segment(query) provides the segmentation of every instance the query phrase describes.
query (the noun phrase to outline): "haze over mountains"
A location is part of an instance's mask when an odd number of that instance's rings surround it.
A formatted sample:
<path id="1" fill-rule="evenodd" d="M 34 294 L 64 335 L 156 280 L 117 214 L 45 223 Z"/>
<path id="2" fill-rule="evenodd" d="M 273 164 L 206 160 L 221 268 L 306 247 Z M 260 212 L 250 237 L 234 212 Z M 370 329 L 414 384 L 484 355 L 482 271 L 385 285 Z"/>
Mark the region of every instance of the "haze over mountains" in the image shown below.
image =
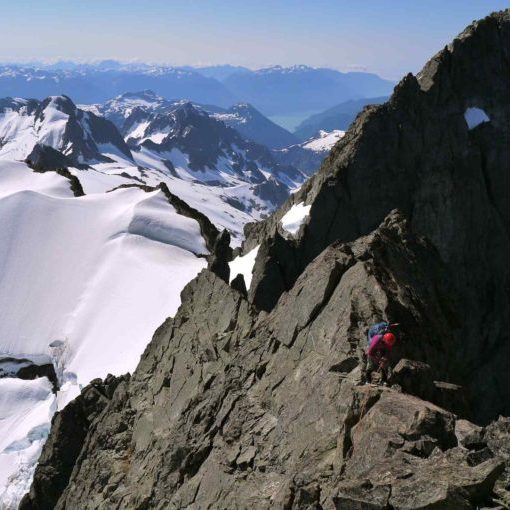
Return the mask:
<path id="1" fill-rule="evenodd" d="M 368 104 L 380 104 L 385 102 L 389 96 L 383 96 L 381 97 L 365 97 L 361 99 L 352 99 L 341 103 L 318 113 L 312 115 L 301 122 L 294 130 L 294 135 L 300 139 L 305 140 L 316 135 L 319 130 L 331 131 L 336 130 L 347 130 L 350 126 L 359 112 Z"/>
<path id="2" fill-rule="evenodd" d="M 148 89 L 168 99 L 186 99 L 200 103 L 228 107 L 240 102 L 249 102 L 267 116 L 299 112 L 319 111 L 351 99 L 388 95 L 395 84 L 370 73 L 342 73 L 336 70 L 296 66 L 289 68 L 278 66 L 254 71 L 243 68 L 227 66 L 217 66 L 209 68 L 182 68 L 133 64 L 123 64 L 113 61 L 105 61 L 95 65 L 87 64 L 75 64 L 66 62 L 49 66 L 11 65 L 0 66 L 0 97 L 8 96 L 41 99 L 53 95 L 67 95 L 79 103 L 91 103 L 104 102 L 120 94 Z"/>

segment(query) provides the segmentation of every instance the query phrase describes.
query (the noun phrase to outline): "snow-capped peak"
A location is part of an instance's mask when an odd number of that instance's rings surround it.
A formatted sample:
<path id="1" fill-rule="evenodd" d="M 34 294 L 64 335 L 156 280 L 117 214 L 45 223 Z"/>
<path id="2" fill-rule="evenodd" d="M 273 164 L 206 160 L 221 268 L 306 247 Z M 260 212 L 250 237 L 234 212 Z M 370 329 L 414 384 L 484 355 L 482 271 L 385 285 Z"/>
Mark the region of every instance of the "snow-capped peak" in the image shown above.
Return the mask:
<path id="1" fill-rule="evenodd" d="M 68 96 L 50 96 L 42 101 L 30 100 L 5 100 L 0 103 L 0 157 L 23 160 L 30 154 L 36 145 L 46 145 L 62 153 L 76 164 L 88 164 L 96 161 L 111 160 L 106 154 L 116 154 L 131 161 L 131 152 L 113 124 L 89 111 L 84 111 L 78 108 Z"/>

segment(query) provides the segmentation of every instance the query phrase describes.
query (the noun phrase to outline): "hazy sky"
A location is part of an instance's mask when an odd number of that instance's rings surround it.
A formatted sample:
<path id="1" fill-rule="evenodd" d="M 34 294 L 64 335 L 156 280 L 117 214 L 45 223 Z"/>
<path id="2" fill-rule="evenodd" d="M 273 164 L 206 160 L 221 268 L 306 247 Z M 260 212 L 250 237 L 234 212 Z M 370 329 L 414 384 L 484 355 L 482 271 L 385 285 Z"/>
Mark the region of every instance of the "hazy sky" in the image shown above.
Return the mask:
<path id="1" fill-rule="evenodd" d="M 253 68 L 277 64 L 287 65 L 302 64 L 333 67 L 341 70 L 364 69 L 395 80 L 408 71 L 416 72 L 429 57 L 440 49 L 470 22 L 491 12 L 510 6 L 510 1 L 487 0 L 162 0 L 0 0 L 0 61 L 60 58 L 82 60 L 114 58 L 122 60 L 137 60 L 178 65 L 238 64 Z"/>

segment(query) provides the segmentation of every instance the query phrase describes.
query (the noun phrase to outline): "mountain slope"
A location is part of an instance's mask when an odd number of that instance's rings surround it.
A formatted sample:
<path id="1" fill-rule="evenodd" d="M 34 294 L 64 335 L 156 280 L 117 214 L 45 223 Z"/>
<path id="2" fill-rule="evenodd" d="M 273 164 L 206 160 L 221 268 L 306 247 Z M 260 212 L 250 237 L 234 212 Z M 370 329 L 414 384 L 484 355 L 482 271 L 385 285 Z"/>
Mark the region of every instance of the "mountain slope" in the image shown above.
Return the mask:
<path id="1" fill-rule="evenodd" d="M 345 132 L 340 130 L 334 130 L 330 132 L 321 130 L 316 133 L 316 136 L 308 139 L 301 143 L 292 145 L 283 149 L 272 151 L 275 158 L 280 164 L 293 166 L 307 175 L 313 175 L 318 169 L 322 161 L 326 158 L 336 142 L 344 136 Z"/>
<path id="2" fill-rule="evenodd" d="M 259 184 L 266 181 L 264 172 L 283 183 L 299 183 L 302 177 L 298 172 L 291 168 L 281 167 L 274 161 L 269 150 L 262 146 L 244 139 L 233 129 L 189 103 L 178 104 L 169 114 L 155 114 L 142 123 L 133 124 L 126 130 L 125 137 L 131 143 L 161 153 L 170 153 L 175 149 L 189 158 L 188 166 L 201 180 L 210 181 L 228 182 L 229 174 Z M 132 120 L 128 118 L 126 125 Z"/>
<path id="3" fill-rule="evenodd" d="M 451 325 L 448 306 L 443 306 L 445 273 L 434 247 L 410 234 L 403 218 L 394 213 L 375 233 L 348 245 L 334 244 L 309 266 L 291 292 L 267 316 L 250 307 L 240 293 L 206 270 L 185 289 L 183 305 L 175 318 L 161 325 L 132 377 L 89 387 L 57 421 L 36 472 L 36 482 L 19 509 L 35 509 L 42 500 L 58 509 L 79 505 L 86 510 L 101 506 L 196 508 L 355 508 L 358 500 L 377 510 L 387 509 L 386 501 L 396 502 L 394 508 L 418 509 L 436 502 L 446 508 L 475 508 L 477 501 L 489 501 L 497 477 L 504 468 L 497 444 L 486 450 L 483 464 L 469 463 L 470 451 L 458 445 L 455 431 L 462 423 L 451 412 L 393 388 L 359 385 L 360 370 L 352 370 L 359 338 L 364 336 L 366 326 L 388 309 L 398 306 L 409 332 L 418 335 L 402 355 L 422 357 L 430 361 L 444 361 L 457 346 L 447 342 Z M 88 435 L 79 442 L 73 471 L 60 460 L 73 441 L 67 432 L 96 393 L 106 395 L 100 405 L 89 405 Z M 445 340 L 441 345 L 434 344 L 420 326 L 429 316 L 435 317 L 434 333 Z M 448 375 L 447 362 L 437 367 L 440 375 Z M 442 490 L 431 491 L 438 479 Z M 374 286 L 382 289 L 377 295 L 372 294 Z M 496 437 L 508 438 L 503 429 Z"/>
<path id="4" fill-rule="evenodd" d="M 207 77 L 216 79 L 221 82 L 223 81 L 231 75 L 235 73 L 250 72 L 249 69 L 242 66 L 235 66 L 227 64 L 228 65 L 220 65 L 197 67 L 190 67 L 195 71 Z"/>
<path id="5" fill-rule="evenodd" d="M 290 191 L 298 187 L 306 178 L 302 172 L 287 164 L 279 164 L 267 148 L 243 137 L 235 130 L 217 118 L 217 113 L 208 114 L 205 108 L 184 101 L 167 101 L 148 91 L 138 94 L 126 94 L 102 106 L 94 105 L 95 110 L 117 122 L 124 137 L 131 147 L 137 167 L 118 167 L 116 173 L 130 176 L 150 185 L 156 185 L 163 180 L 172 191 L 211 218 L 216 225 L 228 228 L 234 236 L 234 242 L 240 245 L 243 225 L 251 219 L 258 219 L 271 212 L 286 199 Z M 90 175 L 77 175 L 87 188 Z"/>
<path id="6" fill-rule="evenodd" d="M 462 303 L 458 332 L 465 340 L 458 362 L 467 375 L 476 367 L 478 375 L 469 380 L 480 419 L 489 419 L 500 413 L 508 412 L 510 382 L 500 364 L 510 348 L 501 329 L 501 318 L 510 313 L 510 302 L 504 289 L 510 279 L 506 258 L 510 212 L 506 199 L 508 183 L 506 171 L 510 112 L 507 85 L 510 81 L 505 52 L 510 45 L 508 16 L 506 12 L 488 18 L 470 27 L 428 63 L 417 77 L 410 75 L 403 79 L 388 103 L 367 108 L 324 162 L 319 172 L 309 181 L 266 224 L 254 225 L 246 245 L 246 251 L 264 241 L 265 249 L 259 249 L 250 295 L 255 304 L 263 308 L 272 308 L 283 290 L 287 290 L 312 259 L 334 240 L 350 241 L 369 232 L 394 208 L 398 208 L 408 216 L 416 232 L 431 239 L 448 267 L 450 284 Z M 311 207 L 301 232 L 293 239 L 286 240 L 287 235 L 280 225 L 281 217 L 300 202 Z M 483 111 L 488 121 L 468 125 L 468 114 L 473 108 Z M 272 265 L 279 267 L 285 260 L 285 270 L 275 282 Z M 493 49 L 489 59 L 483 50 L 486 46 Z M 509 396 L 502 399 L 496 394 Z"/>
<path id="7" fill-rule="evenodd" d="M 294 144 L 298 142 L 298 138 L 282 127 L 274 123 L 249 104 L 243 103 L 234 105 L 223 113 L 216 113 L 213 116 L 236 130 L 247 139 L 252 140 L 271 149 L 280 149 Z"/>
<path id="8" fill-rule="evenodd" d="M 375 75 L 366 73 L 343 73 L 330 69 L 317 69 L 305 66 L 298 66 L 287 68 L 277 66 L 256 71 L 232 74 L 224 80 L 224 84 L 242 100 L 250 103 L 267 115 L 279 115 L 291 113 L 316 111 L 325 109 L 344 101 L 364 97 L 373 97 L 391 93 L 394 84 Z"/>

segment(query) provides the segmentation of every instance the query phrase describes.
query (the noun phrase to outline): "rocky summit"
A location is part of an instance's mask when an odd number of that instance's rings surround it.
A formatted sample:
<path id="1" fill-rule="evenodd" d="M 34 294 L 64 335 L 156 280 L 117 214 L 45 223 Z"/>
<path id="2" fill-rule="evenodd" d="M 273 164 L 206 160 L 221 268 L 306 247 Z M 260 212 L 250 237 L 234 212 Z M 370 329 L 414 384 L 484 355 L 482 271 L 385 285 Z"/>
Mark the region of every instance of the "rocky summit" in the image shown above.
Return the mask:
<path id="1" fill-rule="evenodd" d="M 319 172 L 266 221 L 248 226 L 243 255 L 258 247 L 251 283 L 227 270 L 231 252 L 224 242 L 218 243 L 213 264 L 185 287 L 179 312 L 159 327 L 132 376 L 96 380 L 55 417 L 29 492 L 21 502 L 20 509 L 223 509 L 458 510 L 510 508 L 510 410 L 510 344 L 506 324 L 510 314 L 510 219 L 508 166 L 510 159 L 510 11 L 503 11 L 473 24 L 426 65 L 419 75 L 404 78 L 386 104 L 366 108 L 320 167 Z M 383 319 L 401 324 L 387 384 L 365 375 L 365 356 L 367 327 Z M 289 228 L 289 214 L 305 210 L 297 227 Z"/>

